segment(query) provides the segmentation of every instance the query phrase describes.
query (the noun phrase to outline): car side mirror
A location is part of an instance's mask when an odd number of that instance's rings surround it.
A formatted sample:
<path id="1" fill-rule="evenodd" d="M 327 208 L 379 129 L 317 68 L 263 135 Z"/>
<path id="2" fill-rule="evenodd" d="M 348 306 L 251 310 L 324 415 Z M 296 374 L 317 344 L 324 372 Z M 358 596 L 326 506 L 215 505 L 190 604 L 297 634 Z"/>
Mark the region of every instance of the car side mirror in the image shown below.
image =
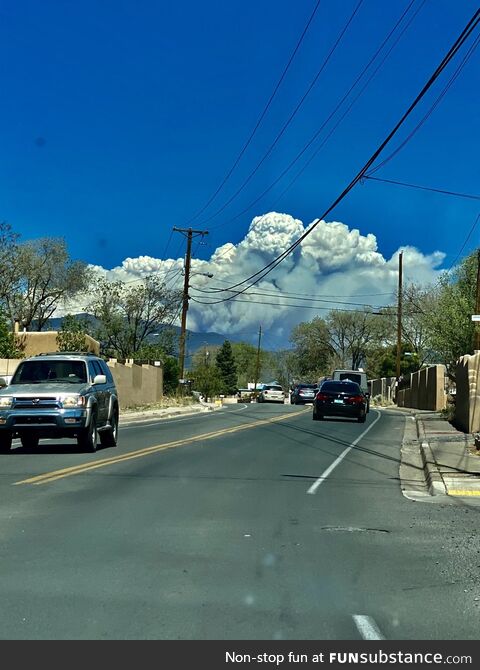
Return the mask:
<path id="1" fill-rule="evenodd" d="M 4 387 L 8 386 L 7 380 L 4 377 L 0 377 L 0 388 L 4 388 Z"/>
<path id="2" fill-rule="evenodd" d="M 99 374 L 95 376 L 93 380 L 93 384 L 96 385 L 106 384 L 106 375 L 102 374 Z"/>

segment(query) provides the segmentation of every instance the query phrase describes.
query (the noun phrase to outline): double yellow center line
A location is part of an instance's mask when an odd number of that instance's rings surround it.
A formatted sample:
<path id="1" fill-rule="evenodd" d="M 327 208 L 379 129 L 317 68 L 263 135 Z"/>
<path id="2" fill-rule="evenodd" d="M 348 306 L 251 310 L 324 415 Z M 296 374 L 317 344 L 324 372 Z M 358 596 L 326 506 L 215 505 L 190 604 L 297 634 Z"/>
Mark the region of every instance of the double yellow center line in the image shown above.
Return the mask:
<path id="1" fill-rule="evenodd" d="M 202 434 L 196 436 L 170 442 L 134 451 L 121 455 L 54 471 L 49 472 L 13 483 L 15 485 L 27 484 L 38 485 L 50 483 L 54 481 L 94 470 L 156 453 L 165 450 L 189 444 L 212 439 L 218 437 L 277 422 L 297 415 L 291 412 L 273 418 L 265 419 L 242 425 L 230 428 Z"/>

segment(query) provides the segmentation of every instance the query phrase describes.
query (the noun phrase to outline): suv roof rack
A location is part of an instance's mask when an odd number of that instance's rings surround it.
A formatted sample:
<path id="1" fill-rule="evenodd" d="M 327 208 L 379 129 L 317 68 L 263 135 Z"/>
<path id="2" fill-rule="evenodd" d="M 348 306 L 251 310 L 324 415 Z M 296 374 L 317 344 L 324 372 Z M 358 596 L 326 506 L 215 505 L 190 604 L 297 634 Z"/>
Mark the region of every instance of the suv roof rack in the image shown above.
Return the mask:
<path id="1" fill-rule="evenodd" d="M 55 356 L 70 355 L 89 356 L 93 356 L 98 357 L 98 355 L 93 352 L 71 351 L 58 351 L 54 352 L 42 352 L 33 356 Z"/>

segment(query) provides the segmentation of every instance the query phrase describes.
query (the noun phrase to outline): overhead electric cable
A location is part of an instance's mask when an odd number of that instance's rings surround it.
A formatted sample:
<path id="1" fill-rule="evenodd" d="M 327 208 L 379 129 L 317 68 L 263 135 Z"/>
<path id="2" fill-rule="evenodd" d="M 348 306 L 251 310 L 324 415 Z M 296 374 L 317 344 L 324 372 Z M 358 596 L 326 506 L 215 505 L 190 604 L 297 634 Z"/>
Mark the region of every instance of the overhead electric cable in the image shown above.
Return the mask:
<path id="1" fill-rule="evenodd" d="M 245 214 L 265 196 L 292 168 L 314 142 L 345 101 L 388 42 L 411 8 L 416 0 L 412 0 L 401 15 L 375 52 L 335 107 L 314 134 L 295 157 L 272 183 L 257 197 L 236 215 L 215 226 L 211 226 L 210 231 L 236 220 Z M 397 37 L 365 84 L 346 109 L 326 136 L 321 144 L 294 178 L 280 195 L 279 200 L 299 177 L 324 145 L 353 106 L 356 101 L 363 93 L 386 59 L 427 0 L 423 0 Z"/>
<path id="2" fill-rule="evenodd" d="M 478 46 L 480 39 L 480 34 L 472 44 L 450 79 L 445 86 L 427 112 L 413 129 L 394 151 L 370 171 L 366 176 L 368 177 L 375 173 L 396 156 L 413 137 L 424 124 L 435 110 L 447 93 L 460 74 L 462 70 Z"/>
<path id="3" fill-rule="evenodd" d="M 417 105 L 450 62 L 480 22 L 480 9 L 477 9 L 462 31 L 416 97 L 387 136 L 351 181 L 325 211 L 297 240 L 271 262 L 244 280 L 230 287 L 235 288 L 248 282 L 252 282 L 239 292 L 243 292 L 257 283 L 279 265 L 317 226 L 346 196 L 362 178 L 387 145 L 395 135 Z M 223 302 L 233 298 L 226 298 L 217 302 Z"/>
<path id="4" fill-rule="evenodd" d="M 283 81 L 300 47 L 321 3 L 321 0 L 317 0 L 316 4 L 284 69 L 277 83 L 255 125 L 251 133 L 234 162 L 215 191 L 209 199 L 195 215 L 186 221 L 186 225 L 194 220 L 204 212 L 215 199 L 226 183 L 237 166 L 251 142 L 271 105 L 275 96 Z"/>
<path id="5" fill-rule="evenodd" d="M 480 219 L 480 213 L 479 213 L 476 218 L 463 244 L 461 248 L 456 257 L 450 266 L 447 271 L 448 272 L 452 269 L 460 257 L 463 251 L 478 223 Z"/>
<path id="6" fill-rule="evenodd" d="M 204 225 L 219 215 L 240 194 L 272 152 L 275 147 L 293 120 L 322 73 L 339 44 L 342 38 L 359 9 L 364 0 L 359 0 L 354 10 L 322 64 L 306 91 L 286 121 L 274 140 L 256 166 L 229 199 L 213 214 L 202 221 L 199 225 Z"/>
<path id="7" fill-rule="evenodd" d="M 383 179 L 366 175 L 362 178 L 366 180 L 373 181 L 382 182 L 401 186 L 416 189 L 434 192 L 468 199 L 476 200 L 480 200 L 480 195 L 469 194 L 452 191 L 408 183 L 387 179 Z"/>

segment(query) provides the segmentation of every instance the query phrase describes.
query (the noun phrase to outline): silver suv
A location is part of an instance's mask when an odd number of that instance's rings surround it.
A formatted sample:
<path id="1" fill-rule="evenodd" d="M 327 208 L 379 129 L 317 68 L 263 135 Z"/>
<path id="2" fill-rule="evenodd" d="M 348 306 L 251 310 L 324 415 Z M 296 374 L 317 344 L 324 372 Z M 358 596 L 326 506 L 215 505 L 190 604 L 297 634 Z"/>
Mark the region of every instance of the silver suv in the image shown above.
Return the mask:
<path id="1" fill-rule="evenodd" d="M 0 452 L 10 452 L 13 437 L 20 437 L 23 447 L 35 448 L 41 438 L 76 438 L 80 448 L 89 452 L 96 452 L 98 436 L 102 446 L 114 447 L 117 443 L 119 412 L 118 395 L 111 371 L 102 359 L 92 354 L 66 353 L 39 354 L 25 359 L 18 366 L 8 386 L 5 379 L 0 378 Z"/>

